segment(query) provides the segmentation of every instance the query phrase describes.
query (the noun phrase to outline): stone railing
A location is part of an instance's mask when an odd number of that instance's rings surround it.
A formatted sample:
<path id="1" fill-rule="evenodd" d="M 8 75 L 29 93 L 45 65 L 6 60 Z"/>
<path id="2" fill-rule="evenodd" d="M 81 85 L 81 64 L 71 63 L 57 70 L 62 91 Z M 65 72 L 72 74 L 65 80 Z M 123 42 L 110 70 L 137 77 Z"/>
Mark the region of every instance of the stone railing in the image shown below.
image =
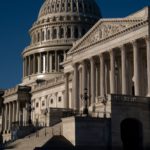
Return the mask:
<path id="1" fill-rule="evenodd" d="M 111 100 L 115 102 L 121 102 L 128 103 L 126 102 L 131 103 L 141 103 L 150 102 L 150 97 L 146 97 L 136 96 L 122 95 L 118 95 L 112 94 L 111 96 Z"/>
<path id="2" fill-rule="evenodd" d="M 19 91 L 30 92 L 31 90 L 31 88 L 27 86 L 22 86 L 16 85 L 18 86 L 5 90 L 4 97 L 7 96 L 17 93 Z"/>
<path id="3" fill-rule="evenodd" d="M 57 77 L 56 77 L 44 82 L 38 84 L 34 86 L 33 85 L 33 90 L 31 91 L 36 91 L 42 89 L 50 87 L 64 82 L 65 80 L 64 79 L 64 75 L 62 75 Z"/>
<path id="4" fill-rule="evenodd" d="M 15 94 L 18 90 L 18 86 L 5 90 L 5 92 L 4 96 L 9 96 L 7 95 Z"/>
<path id="5" fill-rule="evenodd" d="M 24 49 L 24 51 L 27 51 L 31 49 L 37 48 L 41 46 L 52 45 L 65 44 L 71 43 L 76 39 L 57 39 L 55 40 L 54 38 L 53 40 L 43 41 L 36 43 L 32 44 Z"/>

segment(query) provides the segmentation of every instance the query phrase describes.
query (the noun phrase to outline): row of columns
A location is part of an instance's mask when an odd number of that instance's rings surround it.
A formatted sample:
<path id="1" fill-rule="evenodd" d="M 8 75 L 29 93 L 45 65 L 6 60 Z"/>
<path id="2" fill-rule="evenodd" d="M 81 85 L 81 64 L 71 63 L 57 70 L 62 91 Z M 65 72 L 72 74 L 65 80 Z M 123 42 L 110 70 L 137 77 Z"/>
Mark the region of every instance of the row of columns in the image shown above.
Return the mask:
<path id="1" fill-rule="evenodd" d="M 64 55 L 65 51 L 59 52 L 55 51 L 54 53 L 47 52 L 45 53 L 41 53 L 35 54 L 28 56 L 25 57 L 23 63 L 23 73 L 24 77 L 34 74 L 39 73 L 45 73 L 60 72 L 62 68 L 60 65 L 60 64 L 63 60 Z"/>
<path id="2" fill-rule="evenodd" d="M 4 117 L 3 120 L 4 120 L 3 125 L 3 131 L 8 132 L 10 132 L 12 125 L 12 123 L 17 122 L 19 123 L 19 115 L 20 111 L 18 110 L 20 110 L 20 106 L 19 101 L 15 101 L 13 102 L 7 103 L 4 105 L 4 109 L 3 114 L 4 112 L 3 117 Z"/>
<path id="3" fill-rule="evenodd" d="M 43 28 L 42 30 L 33 32 L 32 35 L 32 44 L 39 42 L 50 40 L 57 39 L 63 39 L 72 38 L 72 39 L 81 37 L 82 35 L 82 31 L 81 33 L 82 29 L 81 26 L 72 25 L 70 26 L 59 26 L 47 28 Z"/>
<path id="4" fill-rule="evenodd" d="M 105 58 L 104 53 L 100 53 L 99 55 L 100 69 L 99 67 L 100 73 L 100 83 L 96 83 L 95 75 L 96 71 L 95 70 L 95 66 L 94 57 L 88 58 L 88 61 L 90 61 L 90 69 L 91 67 L 90 76 L 90 84 L 91 88 L 87 90 L 90 90 L 91 104 L 91 105 L 95 105 L 96 93 L 95 95 L 96 88 L 95 90 L 96 84 L 100 84 L 100 92 L 99 90 L 100 95 L 98 96 L 104 97 L 106 93 L 107 94 L 110 94 L 105 92 L 105 75 L 106 77 L 105 70 Z M 85 60 L 81 61 L 83 62 L 76 63 L 73 65 L 74 69 L 73 87 L 74 95 L 74 108 L 75 110 L 79 110 L 80 105 L 79 107 L 80 101 L 79 103 L 80 98 L 79 91 L 80 87 L 78 86 L 81 86 L 79 82 L 81 82 L 79 74 L 79 70 L 78 66 L 82 64 L 82 95 L 83 93 L 83 89 L 87 88 L 87 75 L 86 71 L 87 71 L 85 63 Z M 136 96 L 140 96 L 140 67 L 139 62 L 140 64 L 139 54 L 140 56 L 138 47 L 137 40 L 136 40 L 131 43 L 133 48 L 133 68 L 134 75 L 133 73 L 134 79 L 134 92 Z M 122 76 L 121 83 L 121 94 L 125 95 L 129 94 L 127 90 L 127 76 L 128 72 L 127 67 L 127 52 L 124 44 L 120 47 L 121 53 L 121 78 Z M 110 93 L 112 94 L 117 94 L 115 74 L 115 49 L 113 49 L 109 51 L 110 59 Z M 150 47 L 150 42 L 149 38 L 146 38 L 146 42 L 147 60 L 147 72 L 148 88 L 147 86 L 148 92 L 148 96 L 150 93 Z"/>

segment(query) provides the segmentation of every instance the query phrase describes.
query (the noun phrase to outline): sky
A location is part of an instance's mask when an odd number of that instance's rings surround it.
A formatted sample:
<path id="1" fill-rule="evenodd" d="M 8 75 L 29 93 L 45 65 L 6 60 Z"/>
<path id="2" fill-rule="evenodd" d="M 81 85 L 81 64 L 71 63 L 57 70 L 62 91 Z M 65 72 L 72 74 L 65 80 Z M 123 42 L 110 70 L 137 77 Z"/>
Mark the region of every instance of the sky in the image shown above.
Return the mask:
<path id="1" fill-rule="evenodd" d="M 21 83 L 22 79 L 22 58 L 21 54 L 25 47 L 29 45 L 30 41 L 30 37 L 29 36 L 28 31 L 31 27 L 34 21 L 36 21 L 40 7 L 44 1 L 45 0 L 1 0 L 0 5 L 0 89 L 4 89 L 9 88 L 16 86 L 16 84 Z M 146 6 L 150 5 L 150 0 L 97 0 L 97 2 L 100 8 L 103 18 L 110 18 L 123 17 L 128 15 L 141 9 Z"/>

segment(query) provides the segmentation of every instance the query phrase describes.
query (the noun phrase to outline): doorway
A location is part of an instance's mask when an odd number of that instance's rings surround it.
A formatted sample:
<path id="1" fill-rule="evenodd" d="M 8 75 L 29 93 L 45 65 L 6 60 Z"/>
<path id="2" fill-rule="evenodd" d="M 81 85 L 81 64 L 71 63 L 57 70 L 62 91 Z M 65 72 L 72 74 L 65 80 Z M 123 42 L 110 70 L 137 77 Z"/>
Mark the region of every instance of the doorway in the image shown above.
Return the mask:
<path id="1" fill-rule="evenodd" d="M 139 121 L 138 120 L 129 118 L 130 119 L 126 119 L 121 122 L 121 137 L 123 145 L 123 150 L 143 150 L 143 130 L 142 123 Z"/>

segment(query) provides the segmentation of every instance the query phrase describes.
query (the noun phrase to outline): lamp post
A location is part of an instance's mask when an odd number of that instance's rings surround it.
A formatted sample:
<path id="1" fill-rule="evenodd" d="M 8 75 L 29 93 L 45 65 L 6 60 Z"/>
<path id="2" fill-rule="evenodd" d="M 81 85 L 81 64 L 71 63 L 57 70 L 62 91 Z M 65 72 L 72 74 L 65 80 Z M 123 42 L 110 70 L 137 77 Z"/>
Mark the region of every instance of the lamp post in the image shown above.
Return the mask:
<path id="1" fill-rule="evenodd" d="M 48 111 L 47 107 L 44 112 L 45 120 L 45 137 L 46 135 L 46 120 Z"/>
<path id="2" fill-rule="evenodd" d="M 81 99 L 85 100 L 84 101 L 83 115 L 84 115 L 88 116 L 89 112 L 88 111 L 88 97 L 89 99 L 88 93 L 88 89 L 86 88 L 84 89 L 84 93 L 85 94 L 81 95 Z"/>

